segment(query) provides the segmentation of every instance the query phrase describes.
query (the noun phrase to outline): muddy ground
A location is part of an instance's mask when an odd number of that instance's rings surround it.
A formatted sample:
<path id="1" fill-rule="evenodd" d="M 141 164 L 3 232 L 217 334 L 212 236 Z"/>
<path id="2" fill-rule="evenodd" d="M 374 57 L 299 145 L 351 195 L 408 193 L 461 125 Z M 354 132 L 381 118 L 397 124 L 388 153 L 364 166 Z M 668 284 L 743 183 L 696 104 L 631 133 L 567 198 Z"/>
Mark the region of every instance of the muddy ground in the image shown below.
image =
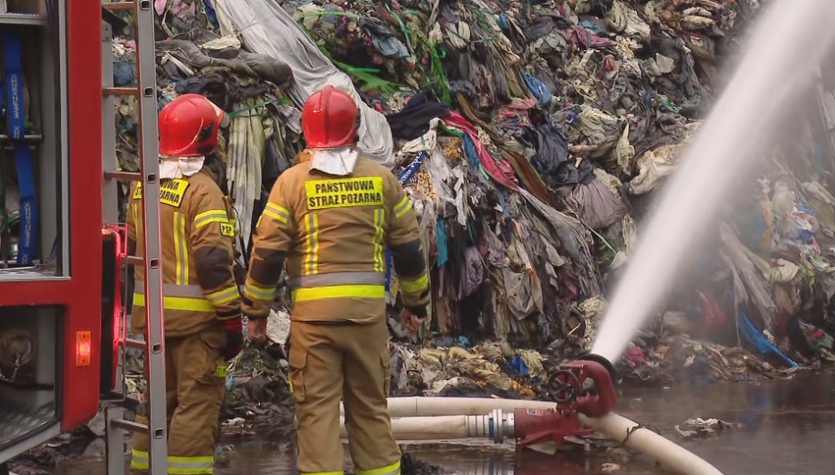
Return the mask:
<path id="1" fill-rule="evenodd" d="M 835 461 L 835 375 L 816 375 L 780 381 L 649 388 L 622 389 L 617 411 L 650 427 L 709 461 L 727 475 L 799 475 L 832 474 Z M 427 474 L 440 472 L 433 465 L 449 473 L 475 474 L 578 475 L 599 475 L 613 473 L 624 475 L 664 474 L 648 461 L 620 449 L 596 449 L 586 453 L 576 446 L 553 455 L 528 451 L 517 454 L 511 445 L 496 446 L 489 442 L 472 440 L 443 443 L 406 443 L 402 448 L 412 457 L 404 465 L 404 473 Z M 218 475 L 278 475 L 295 473 L 292 446 L 278 440 L 287 428 L 278 428 L 273 431 L 261 432 L 257 437 L 247 434 L 237 436 L 227 433 L 222 444 L 222 457 L 214 473 Z M 50 473 L 57 475 L 104 475 L 103 442 L 92 435 L 92 442 L 83 451 L 83 455 L 62 461 Z M 728 423 L 728 427 L 713 426 L 714 432 L 687 429 L 683 422 L 696 417 L 719 419 Z M 415 467 L 415 460 L 428 464 Z"/>

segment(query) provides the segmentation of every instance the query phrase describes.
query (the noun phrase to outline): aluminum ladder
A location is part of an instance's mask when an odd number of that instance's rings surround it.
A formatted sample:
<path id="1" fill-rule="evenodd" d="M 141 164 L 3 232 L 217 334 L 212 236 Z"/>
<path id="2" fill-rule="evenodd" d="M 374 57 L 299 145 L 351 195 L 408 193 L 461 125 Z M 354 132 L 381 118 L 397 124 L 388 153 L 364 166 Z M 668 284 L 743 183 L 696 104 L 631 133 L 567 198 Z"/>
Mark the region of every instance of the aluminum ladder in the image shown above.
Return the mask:
<path id="1" fill-rule="evenodd" d="M 168 475 L 167 431 L 162 284 L 158 163 L 158 137 L 153 2 L 149 0 L 117 2 L 102 0 L 102 7 L 116 14 L 127 11 L 133 12 L 135 32 L 138 87 L 113 87 L 112 49 L 112 28 L 102 21 L 102 82 L 104 99 L 102 110 L 104 176 L 103 193 L 116 202 L 118 182 L 140 181 L 143 190 L 141 218 L 144 236 L 144 257 L 126 256 L 127 264 L 145 267 L 145 313 L 147 333 L 146 342 L 126 340 L 126 346 L 145 350 L 149 399 L 145 401 L 149 422 L 147 426 L 124 418 L 127 404 L 116 402 L 104 402 L 107 475 L 124 475 L 126 470 L 124 443 L 126 432 L 147 432 L 149 439 L 149 475 Z M 119 172 L 116 167 L 116 146 L 114 96 L 133 96 L 138 99 L 140 172 Z M 103 223 L 118 223 L 118 212 L 113 205 L 104 208 Z"/>

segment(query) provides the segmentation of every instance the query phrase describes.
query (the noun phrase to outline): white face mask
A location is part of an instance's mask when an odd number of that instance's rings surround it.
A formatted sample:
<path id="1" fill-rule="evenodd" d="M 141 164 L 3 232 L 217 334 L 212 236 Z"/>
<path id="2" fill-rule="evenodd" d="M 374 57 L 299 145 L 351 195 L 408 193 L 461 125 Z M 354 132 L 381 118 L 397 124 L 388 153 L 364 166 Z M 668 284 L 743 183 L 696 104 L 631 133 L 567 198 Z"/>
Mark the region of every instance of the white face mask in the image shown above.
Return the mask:
<path id="1" fill-rule="evenodd" d="M 330 149 L 311 149 L 311 168 L 318 170 L 331 175 L 340 176 L 351 175 L 359 157 L 359 151 L 354 147 L 350 146 Z"/>
<path id="2" fill-rule="evenodd" d="M 203 167 L 205 157 L 201 156 L 193 157 L 180 157 L 161 154 L 159 165 L 159 175 L 161 179 L 175 179 L 192 176 L 200 171 Z"/>

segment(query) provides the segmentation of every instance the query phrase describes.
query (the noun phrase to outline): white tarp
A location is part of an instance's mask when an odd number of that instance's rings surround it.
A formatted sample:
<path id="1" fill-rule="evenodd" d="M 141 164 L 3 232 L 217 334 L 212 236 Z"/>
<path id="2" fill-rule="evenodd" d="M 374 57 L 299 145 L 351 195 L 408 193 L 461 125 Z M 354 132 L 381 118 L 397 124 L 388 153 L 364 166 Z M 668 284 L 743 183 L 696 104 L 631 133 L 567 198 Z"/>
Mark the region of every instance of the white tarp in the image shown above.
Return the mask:
<path id="1" fill-rule="evenodd" d="M 362 118 L 359 130 L 360 149 L 388 168 L 394 167 L 393 142 L 389 125 L 383 115 L 365 105 L 357 93 L 349 76 L 336 68 L 322 53 L 288 13 L 274 0 L 215 0 L 218 19 L 223 35 L 239 35 L 247 49 L 253 52 L 272 57 L 285 63 L 291 68 L 294 76 L 294 84 L 287 92 L 293 102 L 300 108 L 310 94 L 329 84 L 350 93 L 359 106 Z"/>

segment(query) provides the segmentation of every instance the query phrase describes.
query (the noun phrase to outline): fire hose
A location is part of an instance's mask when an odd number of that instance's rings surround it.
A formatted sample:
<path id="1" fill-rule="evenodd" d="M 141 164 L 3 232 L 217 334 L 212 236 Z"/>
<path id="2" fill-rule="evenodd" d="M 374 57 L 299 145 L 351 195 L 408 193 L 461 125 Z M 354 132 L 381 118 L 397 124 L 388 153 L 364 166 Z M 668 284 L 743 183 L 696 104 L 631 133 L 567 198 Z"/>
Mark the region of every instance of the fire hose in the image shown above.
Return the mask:
<path id="1" fill-rule="evenodd" d="M 499 444 L 506 440 L 515 440 L 517 449 L 543 442 L 552 441 L 559 445 L 565 443 L 565 438 L 581 436 L 599 432 L 651 457 L 664 467 L 682 475 L 723 475 L 720 471 L 707 462 L 665 438 L 620 415 L 611 413 L 617 399 L 611 377 L 613 370 L 609 361 L 594 355 L 587 355 L 583 359 L 561 365 L 555 385 L 562 387 L 555 402 L 476 398 L 388 398 L 388 405 L 394 436 L 400 440 L 433 440 L 475 438 L 488 438 Z M 341 436 L 346 437 L 349 429 L 341 418 Z"/>

